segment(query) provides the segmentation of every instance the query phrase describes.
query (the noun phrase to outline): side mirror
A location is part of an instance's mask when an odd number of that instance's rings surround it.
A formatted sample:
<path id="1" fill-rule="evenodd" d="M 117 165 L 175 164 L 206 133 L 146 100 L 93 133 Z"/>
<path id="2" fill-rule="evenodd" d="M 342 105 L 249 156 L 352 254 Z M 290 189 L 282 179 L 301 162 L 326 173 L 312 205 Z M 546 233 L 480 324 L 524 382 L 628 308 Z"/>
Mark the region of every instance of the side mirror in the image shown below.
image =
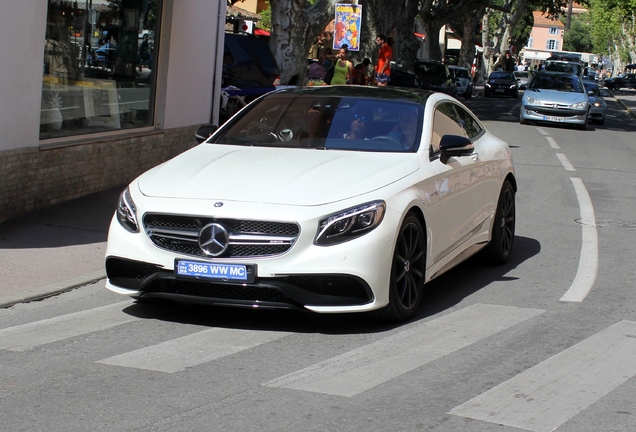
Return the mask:
<path id="1" fill-rule="evenodd" d="M 441 152 L 440 161 L 445 164 L 451 157 L 470 156 L 474 151 L 474 146 L 469 138 L 455 135 L 443 135 L 440 141 L 440 148 Z"/>
<path id="2" fill-rule="evenodd" d="M 218 128 L 218 126 L 209 124 L 205 124 L 205 125 L 200 126 L 197 130 L 195 134 L 195 138 L 198 143 L 202 143 L 210 137 Z"/>

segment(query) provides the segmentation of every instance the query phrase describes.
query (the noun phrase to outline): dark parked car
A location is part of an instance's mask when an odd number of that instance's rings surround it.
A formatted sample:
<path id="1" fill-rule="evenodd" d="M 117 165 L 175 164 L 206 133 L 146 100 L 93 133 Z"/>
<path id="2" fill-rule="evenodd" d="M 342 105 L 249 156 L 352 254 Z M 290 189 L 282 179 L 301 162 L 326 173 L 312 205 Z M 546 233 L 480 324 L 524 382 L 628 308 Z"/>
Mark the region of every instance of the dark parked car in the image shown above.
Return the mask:
<path id="1" fill-rule="evenodd" d="M 511 72 L 495 71 L 490 74 L 484 88 L 484 95 L 487 97 L 495 95 L 506 95 L 514 98 L 518 98 L 518 86 L 516 76 Z"/>
<path id="2" fill-rule="evenodd" d="M 622 74 L 616 77 L 604 79 L 604 85 L 609 89 L 618 90 L 622 88 L 629 88 L 636 89 L 636 73 L 629 73 L 625 74 Z"/>
<path id="3" fill-rule="evenodd" d="M 424 60 L 418 59 L 415 63 L 415 74 L 417 78 L 417 81 L 422 89 L 425 89 L 445 93 L 454 97 L 457 96 L 457 88 L 452 75 L 446 65 L 440 62 L 429 60 Z"/>
<path id="4" fill-rule="evenodd" d="M 225 33 L 223 68 L 224 76 L 224 87 L 232 85 L 241 89 L 248 101 L 276 89 L 274 82 L 280 75 L 279 67 L 266 41 L 255 36 L 242 33 Z"/>

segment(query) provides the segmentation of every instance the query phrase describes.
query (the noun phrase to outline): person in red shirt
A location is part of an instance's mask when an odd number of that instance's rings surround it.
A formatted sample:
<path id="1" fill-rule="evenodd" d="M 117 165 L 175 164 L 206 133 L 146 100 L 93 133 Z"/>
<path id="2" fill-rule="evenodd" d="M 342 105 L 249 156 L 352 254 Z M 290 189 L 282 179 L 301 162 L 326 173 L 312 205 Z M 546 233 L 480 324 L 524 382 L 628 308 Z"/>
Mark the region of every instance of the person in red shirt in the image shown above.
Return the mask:
<path id="1" fill-rule="evenodd" d="M 390 68 L 390 64 L 392 57 L 392 48 L 387 44 L 385 35 L 381 34 L 376 37 L 376 42 L 379 47 L 379 54 L 377 63 L 375 69 L 375 81 L 378 86 L 387 86 L 390 79 L 391 70 Z"/>

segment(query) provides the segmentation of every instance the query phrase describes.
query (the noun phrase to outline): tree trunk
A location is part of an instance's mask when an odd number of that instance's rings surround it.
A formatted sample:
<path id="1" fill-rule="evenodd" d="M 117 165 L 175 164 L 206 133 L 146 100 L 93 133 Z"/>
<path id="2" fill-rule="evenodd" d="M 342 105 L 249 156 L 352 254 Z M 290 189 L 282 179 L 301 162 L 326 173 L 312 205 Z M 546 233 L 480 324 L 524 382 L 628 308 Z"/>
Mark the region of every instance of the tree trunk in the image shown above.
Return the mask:
<path id="1" fill-rule="evenodd" d="M 402 65 L 402 69 L 406 71 L 412 72 L 420 45 L 419 41 L 414 34 L 415 20 L 419 10 L 419 2 L 416 0 L 403 0 L 398 15 L 398 22 L 401 24 L 397 26 L 395 34 L 397 42 L 393 48 L 393 60 L 397 63 Z"/>
<path id="2" fill-rule="evenodd" d="M 307 57 L 312 41 L 323 31 L 334 15 L 334 4 L 329 0 L 319 0 L 313 5 L 309 6 L 307 0 L 270 0 L 272 15 L 272 30 L 270 40 L 270 47 L 278 63 L 281 73 L 280 84 L 303 85 L 307 76 Z"/>
<path id="3" fill-rule="evenodd" d="M 442 57 L 442 52 L 441 50 L 439 36 L 440 30 L 443 24 L 441 22 L 432 20 L 433 19 L 428 19 L 423 22 L 426 38 L 425 43 L 429 58 L 433 60 L 441 61 Z"/>

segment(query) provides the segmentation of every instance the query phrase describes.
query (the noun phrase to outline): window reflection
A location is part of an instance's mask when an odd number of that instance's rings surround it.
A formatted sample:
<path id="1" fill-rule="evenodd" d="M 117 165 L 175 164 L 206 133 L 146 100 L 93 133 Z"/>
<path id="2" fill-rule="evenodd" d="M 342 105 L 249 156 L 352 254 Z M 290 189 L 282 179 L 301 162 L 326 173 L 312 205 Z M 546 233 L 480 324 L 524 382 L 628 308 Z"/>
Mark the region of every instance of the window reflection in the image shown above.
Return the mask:
<path id="1" fill-rule="evenodd" d="M 43 78 L 40 126 L 40 139 L 44 139 L 153 125 L 152 113 L 156 43 L 154 38 L 160 7 L 160 0 L 89 0 L 85 2 L 58 0 L 48 0 L 47 28 L 44 44 Z"/>

